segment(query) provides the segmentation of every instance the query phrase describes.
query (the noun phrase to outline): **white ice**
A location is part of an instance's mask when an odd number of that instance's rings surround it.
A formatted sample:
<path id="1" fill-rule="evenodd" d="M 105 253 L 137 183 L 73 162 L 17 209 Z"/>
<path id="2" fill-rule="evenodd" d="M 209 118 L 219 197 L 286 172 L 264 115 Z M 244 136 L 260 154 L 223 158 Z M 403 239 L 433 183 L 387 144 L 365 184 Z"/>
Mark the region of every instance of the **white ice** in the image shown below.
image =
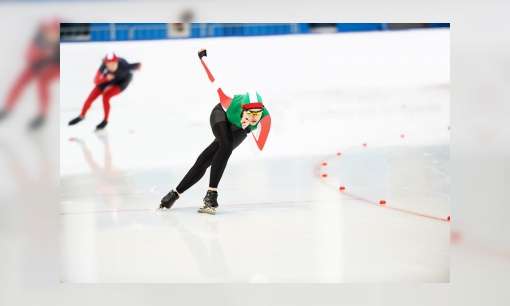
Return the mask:
<path id="1" fill-rule="evenodd" d="M 449 30 L 424 30 L 377 33 L 334 34 L 103 43 L 69 43 L 61 45 L 60 124 L 60 201 L 61 281 L 65 283 L 104 282 L 449 282 L 450 257 L 449 194 L 450 115 Z M 218 100 L 196 55 L 199 47 L 206 47 L 230 93 L 243 93 L 254 88 L 261 94 L 272 117 L 272 129 L 262 156 L 254 157 L 246 142 L 233 152 L 219 187 L 219 207 L 216 216 L 197 214 L 208 186 L 209 170 L 202 180 L 182 195 L 171 210 L 155 211 L 161 198 L 180 181 L 200 153 L 213 139 L 208 116 Z M 142 67 L 127 90 L 112 100 L 109 124 L 105 131 L 93 132 L 103 115 L 102 102 L 98 98 L 81 124 L 69 128 L 66 122 L 77 116 L 92 86 L 92 79 L 104 53 L 112 49 L 130 62 L 142 62 Z"/>

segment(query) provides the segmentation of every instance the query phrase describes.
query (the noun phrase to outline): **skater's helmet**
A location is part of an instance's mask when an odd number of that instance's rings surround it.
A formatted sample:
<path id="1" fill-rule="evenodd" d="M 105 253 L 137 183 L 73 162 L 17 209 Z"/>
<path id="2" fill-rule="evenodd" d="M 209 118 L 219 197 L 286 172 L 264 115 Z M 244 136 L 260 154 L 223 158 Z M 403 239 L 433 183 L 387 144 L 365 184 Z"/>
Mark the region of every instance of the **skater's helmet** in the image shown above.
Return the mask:
<path id="1" fill-rule="evenodd" d="M 118 62 L 118 59 L 115 53 L 111 52 L 107 53 L 104 59 L 105 64 L 106 63 L 113 62 Z"/>
<path id="2" fill-rule="evenodd" d="M 58 18 L 54 17 L 50 18 L 43 19 L 40 23 L 40 29 L 43 31 L 59 31 L 60 27 L 60 21 Z"/>
<path id="3" fill-rule="evenodd" d="M 59 19 L 55 18 L 48 18 L 50 19 L 45 19 L 40 22 L 39 27 L 39 32 L 36 41 L 43 44 L 47 43 L 51 45 L 58 46 L 60 39 L 60 23 Z M 42 37 L 42 41 L 38 40 Z"/>
<path id="4" fill-rule="evenodd" d="M 262 98 L 256 91 L 252 90 L 245 94 L 241 101 L 243 106 L 242 105 L 243 110 L 254 109 L 264 109 Z"/>

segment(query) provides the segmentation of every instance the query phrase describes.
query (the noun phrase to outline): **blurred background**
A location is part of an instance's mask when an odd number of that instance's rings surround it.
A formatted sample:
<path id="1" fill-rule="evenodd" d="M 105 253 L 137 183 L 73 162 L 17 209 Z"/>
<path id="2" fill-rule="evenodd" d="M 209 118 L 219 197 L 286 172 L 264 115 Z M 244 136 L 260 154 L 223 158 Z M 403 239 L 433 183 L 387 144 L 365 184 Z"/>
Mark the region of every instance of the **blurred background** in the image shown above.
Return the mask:
<path id="1" fill-rule="evenodd" d="M 258 1 L 245 1 L 241 4 L 220 1 L 166 2 L 161 1 L 137 2 L 103 1 L 37 1 L 5 1 L 0 4 L 0 22 L 6 30 L 0 32 L 2 73 L 0 87 L 4 108 L 22 76 L 31 62 L 26 55 L 41 31 L 45 20 L 58 20 L 62 22 L 209 22 L 281 22 L 341 20 L 347 22 L 382 20 L 406 21 L 435 20 L 452 23 L 451 53 L 452 87 L 451 213 L 452 217 L 451 284 L 431 285 L 365 285 L 291 286 L 265 287 L 213 285 L 200 289 L 206 297 L 197 295 L 196 286 L 123 286 L 117 285 L 59 286 L 59 216 L 59 157 L 58 121 L 59 81 L 53 74 L 52 78 L 33 76 L 12 112 L 0 124 L 1 226 L 0 279 L 2 287 L 0 302 L 7 305 L 85 305 L 117 302 L 130 305 L 159 300 L 185 302 L 205 300 L 212 296 L 222 304 L 240 304 L 244 297 L 257 291 L 257 297 L 244 304 L 271 302 L 300 304 L 315 303 L 327 304 L 335 299 L 364 305 L 456 305 L 506 305 L 509 297 L 506 287 L 509 273 L 510 250 L 508 198 L 510 126 L 507 119 L 510 114 L 508 60 L 510 44 L 505 38 L 510 26 L 506 13 L 510 7 L 507 3 L 493 1 L 480 6 L 473 3 L 460 7 L 454 3 L 436 2 L 395 2 L 382 6 L 378 3 L 357 3 L 314 1 L 295 8 L 290 2 L 271 3 L 271 7 Z M 49 103 L 44 123 L 37 129 L 31 129 L 31 123 L 41 113 L 41 96 L 40 83 L 46 83 Z M 79 39 L 69 32 L 60 32 L 61 39 Z M 338 31 L 337 27 L 329 25 L 325 31 Z M 91 39 L 90 34 L 82 33 L 82 40 Z"/>

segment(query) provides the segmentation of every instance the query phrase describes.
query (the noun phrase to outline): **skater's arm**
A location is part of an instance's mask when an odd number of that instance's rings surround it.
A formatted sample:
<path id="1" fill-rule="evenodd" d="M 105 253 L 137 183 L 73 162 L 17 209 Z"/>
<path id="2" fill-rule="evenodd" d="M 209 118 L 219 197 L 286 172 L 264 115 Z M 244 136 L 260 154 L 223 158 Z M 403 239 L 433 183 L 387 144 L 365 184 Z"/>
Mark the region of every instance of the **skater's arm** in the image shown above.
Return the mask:
<path id="1" fill-rule="evenodd" d="M 94 84 L 98 85 L 104 83 L 108 81 L 108 80 L 106 77 L 106 66 L 103 62 L 102 64 L 99 68 L 94 78 Z"/>
<path id="2" fill-rule="evenodd" d="M 43 48 L 39 47 L 40 46 L 36 43 L 32 43 L 29 47 L 27 51 L 26 57 L 29 64 L 32 70 L 36 71 L 40 71 L 43 68 L 49 63 L 51 62 L 51 58 L 48 55 Z"/>
<path id="3" fill-rule="evenodd" d="M 134 64 L 129 64 L 129 68 L 132 70 L 140 70 L 141 68 L 141 63 L 132 63 Z"/>
<path id="4" fill-rule="evenodd" d="M 198 55 L 201 62 L 204 68 L 209 79 L 215 86 L 217 90 L 219 96 L 220 102 L 223 108 L 226 109 L 229 107 L 232 100 L 233 99 L 225 94 L 219 81 L 217 78 L 215 79 L 210 69 L 210 63 L 208 63 L 207 54 L 207 50 L 203 48 L 199 50 Z"/>
<path id="5" fill-rule="evenodd" d="M 106 75 L 104 75 L 103 71 L 97 71 L 97 72 L 94 79 L 94 84 L 98 85 L 106 82 L 109 81 L 106 77 Z"/>
<path id="6" fill-rule="evenodd" d="M 29 46 L 26 53 L 26 58 L 30 65 L 44 58 L 44 55 L 41 49 L 39 48 L 37 43 L 35 42 L 34 42 L 29 45 Z"/>
<path id="7" fill-rule="evenodd" d="M 38 71 L 44 68 L 48 65 L 55 63 L 59 64 L 60 43 L 48 41 L 40 31 L 29 45 L 25 55 L 28 65 L 34 70 Z"/>
<path id="8" fill-rule="evenodd" d="M 117 80 L 119 82 L 129 76 L 133 73 L 131 65 L 135 65 L 134 64 L 130 64 L 125 60 L 121 58 L 119 58 L 119 62 L 118 67 L 114 74 L 115 74 L 115 77 Z"/>
<path id="9" fill-rule="evenodd" d="M 271 125 L 271 119 L 270 115 L 266 115 L 268 116 L 263 117 L 258 124 L 257 130 L 251 132 L 251 135 L 248 136 L 250 147 L 254 155 L 257 156 L 261 153 L 264 147 L 268 137 L 270 131 Z"/>

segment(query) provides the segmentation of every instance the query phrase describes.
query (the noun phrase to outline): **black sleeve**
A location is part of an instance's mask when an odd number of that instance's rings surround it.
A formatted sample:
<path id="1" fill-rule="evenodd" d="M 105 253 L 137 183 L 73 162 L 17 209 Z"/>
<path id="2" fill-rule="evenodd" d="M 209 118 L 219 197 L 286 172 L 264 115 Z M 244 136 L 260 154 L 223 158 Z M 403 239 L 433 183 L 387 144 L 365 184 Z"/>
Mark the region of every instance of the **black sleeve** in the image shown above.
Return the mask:
<path id="1" fill-rule="evenodd" d="M 139 66 L 141 64 L 137 63 L 132 63 L 134 64 L 129 64 L 129 68 L 132 70 L 136 70 Z"/>
<path id="2" fill-rule="evenodd" d="M 115 76 L 117 80 L 118 81 L 123 79 L 129 75 L 131 70 L 130 67 L 129 63 L 125 60 L 121 58 L 119 58 L 118 67 L 116 73 L 115 71 Z"/>
<path id="3" fill-rule="evenodd" d="M 248 134 L 251 132 L 251 126 L 249 125 L 243 130 Z"/>

